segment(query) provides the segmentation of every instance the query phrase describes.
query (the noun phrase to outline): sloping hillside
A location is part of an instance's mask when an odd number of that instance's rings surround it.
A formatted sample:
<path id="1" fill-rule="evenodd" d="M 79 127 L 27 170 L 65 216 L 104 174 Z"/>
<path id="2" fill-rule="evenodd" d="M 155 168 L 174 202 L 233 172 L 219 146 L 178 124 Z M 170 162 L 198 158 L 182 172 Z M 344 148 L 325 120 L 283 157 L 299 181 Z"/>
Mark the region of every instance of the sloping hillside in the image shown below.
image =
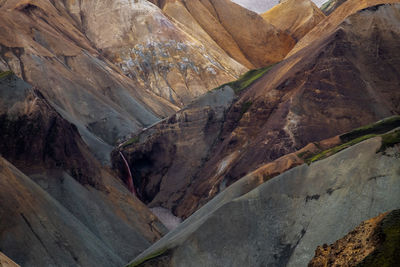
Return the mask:
<path id="1" fill-rule="evenodd" d="M 383 211 L 398 209 L 400 205 L 400 199 L 397 193 L 400 188 L 399 180 L 399 146 L 393 143 L 388 147 L 385 136 L 369 139 L 337 153 L 325 159 L 310 164 L 304 164 L 267 181 L 254 189 L 248 187 L 251 183 L 252 176 L 247 176 L 228 188 L 190 217 L 175 230 L 171 232 L 135 259 L 129 266 L 156 266 L 159 261 L 165 266 L 258 266 L 262 265 L 281 266 L 306 266 L 313 256 L 315 247 L 320 244 L 331 243 L 350 231 L 362 221 L 378 215 Z M 399 142 L 399 128 L 391 134 Z"/>
<path id="2" fill-rule="evenodd" d="M 262 17 L 269 23 L 273 25 L 277 28 L 285 32 L 288 32 L 295 40 L 299 40 L 325 18 L 325 16 L 319 8 L 310 0 L 287 0 L 277 5 L 270 10 L 262 14 Z"/>
<path id="3" fill-rule="evenodd" d="M 400 36 L 399 28 L 394 27 L 398 22 L 399 5 L 386 5 L 360 12 L 347 18 L 347 22 L 342 24 L 329 36 L 320 40 L 297 54 L 272 68 L 263 76 L 253 72 L 248 79 L 257 80 L 244 91 L 238 90 L 239 98 L 228 108 L 223 108 L 224 115 L 218 115 L 207 103 L 203 106 L 204 111 L 193 117 L 178 114 L 146 131 L 134 142 L 127 143 L 121 150 L 125 153 L 135 175 L 137 184 L 141 191 L 142 199 L 151 206 L 161 206 L 171 210 L 180 217 L 187 217 L 225 188 L 248 173 L 262 165 L 301 148 L 311 142 L 322 140 L 350 130 L 356 127 L 399 113 L 400 93 L 398 89 L 400 65 L 397 61 L 399 48 L 397 40 Z M 192 139 L 197 140 L 196 147 L 199 152 L 188 155 Z M 380 46 L 379 57 L 376 51 L 369 49 L 379 41 Z M 118 157 L 114 157 L 114 166 L 123 166 Z M 192 113 L 191 108 L 181 114 Z M 370 35 L 377 37 L 371 41 Z M 177 167 L 179 172 L 174 171 Z"/>

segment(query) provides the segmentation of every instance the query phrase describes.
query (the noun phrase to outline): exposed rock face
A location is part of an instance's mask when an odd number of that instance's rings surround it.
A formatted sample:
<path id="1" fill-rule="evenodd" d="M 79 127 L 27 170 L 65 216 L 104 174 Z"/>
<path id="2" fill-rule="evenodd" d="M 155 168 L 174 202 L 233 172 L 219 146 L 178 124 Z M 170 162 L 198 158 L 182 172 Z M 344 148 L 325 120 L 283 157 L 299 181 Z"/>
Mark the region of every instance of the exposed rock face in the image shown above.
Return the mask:
<path id="1" fill-rule="evenodd" d="M 224 83 L 234 79 L 246 69 L 223 52 L 206 45 L 187 34 L 172 21 L 162 14 L 161 10 L 146 0 L 131 1 L 117 0 L 93 1 L 68 2 L 67 7 L 75 18 L 82 18 L 81 25 L 83 31 L 96 47 L 111 61 L 121 68 L 124 73 L 144 87 L 152 90 L 155 94 L 164 98 L 176 105 L 181 107 L 187 104 L 196 97 Z"/>
<path id="2" fill-rule="evenodd" d="M 308 267 L 337 266 L 395 266 L 400 262 L 399 253 L 400 247 L 399 243 L 400 237 L 400 209 L 392 212 L 379 215 L 379 216 L 364 222 L 344 237 L 337 241 L 331 245 L 327 245 L 319 246 L 316 251 L 315 256 L 309 264 Z"/>
<path id="3" fill-rule="evenodd" d="M 201 34 L 204 35 L 203 31 L 230 56 L 248 68 L 263 67 L 281 61 L 294 45 L 294 40 L 285 33 L 277 29 L 265 21 L 257 14 L 227 0 L 177 0 L 175 1 L 167 1 L 161 6 L 164 12 L 190 29 L 197 31 L 198 25 L 202 28 Z M 246 25 L 245 29 L 242 25 Z"/>
<path id="4" fill-rule="evenodd" d="M 172 114 L 195 97 L 223 83 L 232 80 L 247 69 L 228 56 L 222 49 L 217 50 L 202 44 L 164 16 L 158 8 L 146 1 L 48 1 L 40 0 L 30 1 L 9 0 L 0 2 L 0 25 L 2 25 L 0 60 L 0 71 L 11 70 L 30 84 L 41 88 L 43 94 L 62 116 L 76 125 L 84 140 L 102 161 L 109 162 L 109 153 L 118 140 L 131 133 L 153 124 L 162 118 Z"/>
<path id="5" fill-rule="evenodd" d="M 382 139 L 378 137 L 360 143 L 323 160 L 308 165 L 304 164 L 268 181 L 246 194 L 249 176 L 238 181 L 220 194 L 190 217 L 175 230 L 167 235 L 139 256 L 136 261 L 166 252 L 163 262 L 168 259 L 166 266 L 306 266 L 313 256 L 315 248 L 318 244 L 332 243 L 350 231 L 361 222 L 386 211 L 400 208 L 400 196 L 396 193 L 400 189 L 399 146 L 392 147 L 382 152 L 378 152 L 382 146 Z"/>
<path id="6" fill-rule="evenodd" d="M 2 64 L 33 85 L 41 88 L 43 94 L 62 115 L 77 126 L 85 141 L 97 154 L 100 159 L 107 160 L 111 145 L 118 139 L 131 132 L 158 121 L 160 117 L 173 113 L 178 108 L 169 102 L 138 86 L 130 79 L 122 74 L 117 68 L 103 58 L 92 46 L 89 41 L 78 29 L 76 24 L 68 15 L 60 0 L 55 7 L 50 1 L 26 1 L 8 0 L 0 6 L 0 23 L 3 33 L 0 39 Z"/>
<path id="7" fill-rule="evenodd" d="M 131 141 L 121 147 L 127 159 L 131 164 L 136 186 L 139 190 L 139 196 L 145 203 L 149 203 L 152 208 L 160 206 L 171 208 L 182 198 L 185 188 L 192 182 L 191 178 L 195 176 L 206 160 L 215 141 L 221 133 L 225 110 L 231 106 L 234 96 L 234 92 L 230 87 L 226 86 L 220 89 L 208 93 L 175 115 L 145 131 Z M 113 156 L 113 168 L 121 171 L 120 175 L 125 176 L 126 172 L 119 158 L 119 151 L 114 151 Z"/>
<path id="8" fill-rule="evenodd" d="M 292 37 L 296 40 L 299 40 L 320 22 L 326 17 L 319 8 L 310 0 L 287 0 L 277 5 L 273 8 L 262 15 L 265 20 L 279 29 L 285 32 L 289 32 Z"/>
<path id="9" fill-rule="evenodd" d="M 361 10 L 378 5 L 384 4 L 395 3 L 399 2 L 395 0 L 367 0 L 363 1 L 351 0 L 347 0 L 346 2 L 338 7 L 333 14 L 319 24 L 310 31 L 307 35 L 303 37 L 289 53 L 286 58 L 287 58 L 313 43 L 313 42 L 322 38 L 325 38 L 330 35 L 335 31 L 336 31 L 339 25 L 344 22 L 347 17 L 351 15 L 356 13 Z"/>
<path id="10" fill-rule="evenodd" d="M 187 217 L 228 185 L 261 166 L 312 142 L 325 139 L 400 112 L 400 93 L 398 89 L 400 68 L 399 42 L 400 32 L 397 26 L 399 22 L 399 5 L 385 5 L 377 8 L 368 9 L 349 17 L 328 36 L 318 41 L 273 68 L 244 92 L 240 96 L 227 111 L 217 136 L 205 135 L 214 141 L 202 142 L 200 146 L 205 153 L 188 155 L 175 148 L 188 143 L 187 137 L 204 140 L 204 134 L 196 130 L 190 134 L 185 134 L 186 129 L 199 129 L 197 120 L 186 122 L 183 127 L 167 120 L 158 125 L 156 134 L 147 133 L 153 137 L 138 140 L 136 144 L 126 146 L 123 150 L 126 153 L 139 184 L 145 184 L 150 187 L 143 187 L 144 193 L 153 196 L 146 201 L 170 209 L 179 217 Z M 158 150 L 154 149 L 170 140 L 174 135 L 174 145 L 168 149 Z M 184 166 L 182 162 L 191 163 L 180 169 L 175 176 L 168 174 L 171 166 Z M 153 150 L 155 158 L 146 158 L 146 165 L 139 159 Z M 165 164 L 159 164 L 159 158 L 169 159 Z M 206 119 L 208 115 L 203 115 L 202 120 Z M 212 144 L 205 148 L 203 144 Z M 154 199 L 163 201 L 152 202 Z M 173 187 L 176 193 L 171 192 Z"/>
<path id="11" fill-rule="evenodd" d="M 11 73 L 0 73 L 0 136 L 3 141 L 0 146 L 0 215 L 0 250 L 23 266 L 120 266 L 142 251 L 161 236 L 165 229 L 152 213 L 126 189 L 124 185 L 97 161 L 81 138 L 75 126 L 63 119 L 40 93 L 38 89 L 34 89 Z"/>

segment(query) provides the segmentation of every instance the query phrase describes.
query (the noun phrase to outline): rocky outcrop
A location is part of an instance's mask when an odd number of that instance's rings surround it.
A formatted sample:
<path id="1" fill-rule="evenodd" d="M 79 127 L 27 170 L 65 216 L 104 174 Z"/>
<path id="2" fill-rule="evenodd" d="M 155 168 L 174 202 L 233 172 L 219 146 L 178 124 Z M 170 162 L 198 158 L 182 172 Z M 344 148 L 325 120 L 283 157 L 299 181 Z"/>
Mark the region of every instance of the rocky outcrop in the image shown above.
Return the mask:
<path id="1" fill-rule="evenodd" d="M 390 147 L 386 147 L 386 137 L 376 137 L 362 142 L 322 160 L 309 164 L 304 164 L 267 181 L 254 189 L 251 188 L 250 176 L 245 177 L 229 187 L 204 206 L 171 232 L 135 259 L 130 266 L 146 266 L 138 264 L 144 260 L 152 260 L 155 265 L 160 258 L 165 266 L 258 266 L 262 265 L 281 266 L 306 266 L 313 256 L 315 247 L 321 244 L 333 242 L 352 230 L 356 226 L 363 221 L 387 211 L 400 208 L 400 199 L 397 193 L 400 187 L 399 180 L 399 146 L 394 143 Z M 397 136 L 397 144 L 400 140 L 397 129 L 393 134 Z"/>
<path id="2" fill-rule="evenodd" d="M 269 23 L 273 25 L 277 28 L 285 32 L 288 32 L 295 40 L 299 40 L 320 22 L 326 17 L 319 8 L 310 0 L 302 0 L 298 1 L 294 0 L 288 0 L 282 2 L 274 7 L 268 11 L 262 14 L 262 17 Z"/>
<path id="3" fill-rule="evenodd" d="M 399 113 L 400 93 L 398 89 L 400 65 L 396 60 L 400 51 L 397 40 L 400 36 L 397 25 L 399 16 L 399 5 L 384 5 L 379 7 L 364 10 L 351 16 L 327 37 L 320 39 L 290 58 L 275 66 L 245 90 L 238 92 L 239 96 L 225 113 L 219 136 L 206 136 L 214 138 L 206 150 L 201 144 L 206 154 L 192 154 L 188 162 L 196 162 L 196 165 L 181 165 L 187 159 L 187 153 L 178 153 L 173 149 L 187 143 L 186 135 L 181 132 L 185 129 L 172 121 L 165 120 L 157 126 L 157 134 L 150 138 L 140 139 L 134 144 L 128 144 L 122 149 L 129 159 L 130 165 L 140 183 L 150 185 L 152 198 L 149 203 L 172 210 L 176 216 L 185 218 L 234 182 L 263 165 L 295 151 L 313 142 L 325 139 L 389 116 Z M 157 158 L 146 158 L 145 169 L 140 160 L 141 156 L 164 143 L 168 136 L 175 136 L 174 145 L 168 150 L 154 150 Z M 170 166 L 185 166 L 179 168 L 179 175 L 169 175 Z M 187 121 L 184 127 L 196 129 L 197 121 Z M 189 135 L 203 140 L 203 134 L 197 130 Z M 163 188 L 180 188 L 174 193 L 168 190 L 168 195 L 164 195 Z M 168 164 L 158 165 L 158 158 L 168 158 Z M 175 196 L 173 200 L 164 201 L 171 194 Z M 160 202 L 150 202 L 155 199 L 165 199 Z"/>
<path id="4" fill-rule="evenodd" d="M 132 195 L 114 174 L 102 166 L 91 153 L 81 138 L 76 127 L 64 119 L 50 104 L 37 88 L 33 88 L 10 72 L 0 73 L 0 136 L 3 141 L 0 146 L 0 215 L 0 250 L 22 266 L 117 266 L 123 264 L 146 248 L 166 231 L 164 227 L 145 205 Z"/>
<path id="5" fill-rule="evenodd" d="M 361 224 L 344 237 L 330 245 L 325 244 L 317 248 L 314 258 L 308 265 L 309 267 L 336 266 L 395 266 L 399 263 L 400 247 L 399 243 L 400 239 L 400 210 L 396 210 L 389 213 L 382 214 Z"/>
<path id="6" fill-rule="evenodd" d="M 277 29 L 262 19 L 259 15 L 240 6 L 228 0 L 197 0 L 191 1 L 179 0 L 167 1 L 161 6 L 164 12 L 190 29 L 197 32 L 200 25 L 201 30 L 200 33 L 204 36 L 204 32 L 210 36 L 203 39 L 211 39 L 230 56 L 248 68 L 255 68 L 264 67 L 280 61 L 284 58 L 294 45 L 294 40 L 284 32 Z M 247 27 L 243 28 L 244 23 Z"/>

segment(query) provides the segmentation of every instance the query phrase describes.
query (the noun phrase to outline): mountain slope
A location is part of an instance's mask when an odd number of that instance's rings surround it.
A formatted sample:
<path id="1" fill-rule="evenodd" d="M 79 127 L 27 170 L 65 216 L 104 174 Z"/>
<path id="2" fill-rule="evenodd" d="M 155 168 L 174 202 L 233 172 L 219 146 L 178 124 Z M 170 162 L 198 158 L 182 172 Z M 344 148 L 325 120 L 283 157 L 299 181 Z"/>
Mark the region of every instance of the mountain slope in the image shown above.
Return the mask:
<path id="1" fill-rule="evenodd" d="M 299 40 L 320 22 L 326 17 L 319 8 L 310 0 L 303 0 L 299 1 L 293 0 L 287 0 L 277 5 L 270 10 L 266 12 L 261 15 L 266 21 L 273 25 L 277 28 L 285 32 L 289 32 L 292 37 L 296 40 Z"/>
<path id="2" fill-rule="evenodd" d="M 67 8 L 75 18 L 84 18 L 80 21 L 82 30 L 94 45 L 98 49 L 112 62 L 119 66 L 125 74 L 147 89 L 151 89 L 154 93 L 180 107 L 186 105 L 194 98 L 223 83 L 233 79 L 243 72 L 245 68 L 225 54 L 218 51 L 187 34 L 157 8 L 146 0 L 132 1 L 110 0 L 94 1 L 67 2 Z"/>
<path id="3" fill-rule="evenodd" d="M 304 164 L 280 175 L 264 183 L 248 193 L 244 191 L 251 177 L 247 177 L 234 184 L 211 201 L 190 217 L 175 230 L 167 235 L 139 256 L 130 266 L 147 266 L 134 264 L 144 259 L 150 259 L 149 264 L 155 265 L 160 260 L 166 266 L 257 266 L 261 265 L 282 266 L 306 266 L 312 257 L 316 246 L 320 244 L 333 242 L 351 230 L 362 221 L 377 215 L 384 211 L 396 209 L 400 206 L 400 198 L 396 192 L 400 189 L 398 145 L 381 152 L 382 138 L 378 137 L 362 142 L 325 159 L 308 165 Z"/>
<path id="4" fill-rule="evenodd" d="M 222 52 L 203 45 L 186 33 L 167 18 L 153 5 L 143 0 L 129 4 L 125 1 L 66 1 L 56 1 L 52 2 L 41 0 L 30 1 L 14 0 L 2 1 L 0 6 L 2 33 L 0 40 L 1 50 L 0 71 L 11 70 L 26 81 L 40 88 L 42 93 L 65 118 L 76 125 L 85 141 L 102 161 L 107 162 L 113 145 L 120 139 L 158 121 L 162 118 L 172 114 L 195 97 L 223 83 L 234 79 L 247 69 Z M 113 10 L 107 7 L 112 4 Z"/>
<path id="5" fill-rule="evenodd" d="M 369 7 L 382 4 L 397 3 L 399 2 L 395 0 L 384 0 L 386 1 L 378 0 L 366 0 L 360 1 L 352 0 L 348 0 L 337 8 L 334 13 L 327 18 L 319 24 L 299 41 L 286 57 L 287 58 L 313 43 L 314 41 L 325 37 L 331 34 L 335 31 L 340 24 L 344 22 L 347 17 Z"/>
<path id="6" fill-rule="evenodd" d="M 8 141 L 0 143 L 0 184 L 0 213 L 2 218 L 0 222 L 0 249 L 19 264 L 23 266 L 61 266 L 65 265 L 100 266 L 114 266 L 121 265 L 142 251 L 161 236 L 165 229 L 152 213 L 127 190 L 125 186 L 97 161 L 81 138 L 75 126 L 63 119 L 43 96 L 37 88 L 33 88 L 9 72 L 0 74 L 0 138 Z"/>
<path id="7" fill-rule="evenodd" d="M 192 24 L 198 24 L 228 55 L 249 68 L 260 67 L 264 67 L 280 61 L 290 50 L 294 46 L 294 42 L 290 36 L 267 23 L 257 14 L 246 9 L 228 0 L 217 1 L 215 0 L 198 0 L 192 1 L 180 0 L 168 1 L 160 5 L 165 13 L 189 28 L 193 28 Z M 246 29 L 243 28 L 243 24 L 247 25 Z"/>
<path id="8" fill-rule="evenodd" d="M 150 129 L 142 133 L 143 137 L 120 148 L 125 154 L 134 173 L 144 201 L 151 206 L 161 206 L 171 210 L 180 217 L 187 217 L 229 185 L 262 165 L 301 148 L 309 143 L 325 139 L 350 130 L 356 127 L 399 113 L 400 93 L 398 89 L 400 68 L 398 39 L 400 35 L 399 29 L 393 26 L 398 24 L 399 5 L 386 5 L 375 9 L 365 10 L 347 18 L 347 22 L 342 24 L 329 36 L 317 42 L 272 68 L 263 76 L 253 72 L 249 74 L 251 80 L 256 81 L 244 91 L 238 91 L 239 97 L 230 107 L 222 109 L 223 114 L 217 114 L 206 102 L 200 117 L 186 117 L 179 113 L 155 126 L 155 133 Z M 192 153 L 188 158 L 186 147 L 191 145 L 190 139 L 198 139 L 199 154 Z M 113 166 L 120 170 L 122 165 L 119 158 L 113 156 Z M 378 41 L 380 46 L 379 57 L 376 57 L 376 50 L 371 50 Z M 212 129 L 218 129 L 215 135 L 207 134 L 209 125 Z M 173 169 L 179 165 L 179 172 L 176 176 Z M 190 106 L 185 113 L 191 113 Z M 173 145 L 169 142 L 173 136 Z"/>

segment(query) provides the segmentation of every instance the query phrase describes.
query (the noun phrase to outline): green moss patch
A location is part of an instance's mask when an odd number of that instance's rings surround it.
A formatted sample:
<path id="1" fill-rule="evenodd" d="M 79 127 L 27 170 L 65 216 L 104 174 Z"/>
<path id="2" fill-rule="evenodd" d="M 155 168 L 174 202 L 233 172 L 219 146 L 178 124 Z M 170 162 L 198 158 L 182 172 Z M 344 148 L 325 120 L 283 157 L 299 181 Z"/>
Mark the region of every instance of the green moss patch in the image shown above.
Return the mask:
<path id="1" fill-rule="evenodd" d="M 388 148 L 400 143 L 400 130 L 397 130 L 383 135 L 381 135 L 382 139 L 382 145 L 378 152 L 382 152 L 386 150 Z"/>
<path id="2" fill-rule="evenodd" d="M 361 142 L 374 137 L 379 136 L 375 134 L 369 134 L 371 135 L 366 135 L 355 139 L 343 144 L 324 151 L 318 154 L 314 155 L 310 157 L 305 160 L 308 164 L 324 159 L 337 153 L 343 150 Z"/>
<path id="3" fill-rule="evenodd" d="M 314 155 L 309 156 L 305 154 L 299 155 L 300 158 L 308 157 L 304 161 L 309 164 L 324 159 L 337 153 L 356 144 L 371 138 L 379 136 L 382 138 L 382 143 L 381 148 L 376 152 L 384 152 L 387 148 L 392 147 L 396 144 L 400 143 L 400 130 L 390 131 L 396 128 L 400 127 L 400 116 L 394 116 L 379 121 L 375 123 L 356 129 L 350 132 L 340 136 L 341 141 L 342 139 L 343 144 Z"/>
<path id="4" fill-rule="evenodd" d="M 3 71 L 5 72 L 0 72 L 0 78 L 4 78 L 9 76 L 13 74 L 13 72 L 11 71 Z"/>
<path id="5" fill-rule="evenodd" d="M 362 127 L 361 127 L 350 132 L 342 135 L 340 137 L 343 142 L 348 142 L 359 137 L 364 136 L 370 134 L 381 134 L 386 133 L 389 131 L 398 127 L 400 127 L 400 116 L 394 116 L 379 121 L 375 123 Z"/>
<path id="6" fill-rule="evenodd" d="M 165 254 L 168 252 L 168 249 L 161 249 L 143 258 L 133 262 L 127 265 L 126 267 L 135 267 L 139 266 L 144 263 L 148 261 L 152 260 Z"/>
<path id="7" fill-rule="evenodd" d="M 270 66 L 258 69 L 252 70 L 249 71 L 241 76 L 238 80 L 224 84 L 221 86 L 216 89 L 219 89 L 225 86 L 229 86 L 233 89 L 236 94 L 238 94 L 245 89 L 251 85 L 269 71 L 275 64 Z"/>
<path id="8" fill-rule="evenodd" d="M 378 245 L 375 251 L 365 258 L 362 262 L 357 265 L 357 267 L 391 267 L 400 265 L 400 210 L 396 210 L 387 215 L 380 224 L 376 233 L 380 241 L 380 245 Z"/>

